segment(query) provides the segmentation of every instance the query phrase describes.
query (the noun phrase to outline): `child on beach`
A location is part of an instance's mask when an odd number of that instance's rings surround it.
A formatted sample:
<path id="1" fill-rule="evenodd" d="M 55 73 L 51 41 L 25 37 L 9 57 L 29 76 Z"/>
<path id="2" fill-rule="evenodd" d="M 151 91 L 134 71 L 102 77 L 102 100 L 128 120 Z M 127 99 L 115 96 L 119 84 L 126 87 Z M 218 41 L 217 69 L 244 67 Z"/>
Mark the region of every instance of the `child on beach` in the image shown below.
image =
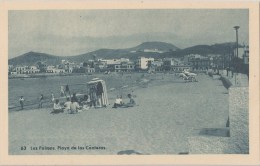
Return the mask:
<path id="1" fill-rule="evenodd" d="M 44 97 L 43 99 L 43 94 L 41 94 L 41 96 L 39 98 L 39 103 L 38 108 L 42 108 L 43 101 Z"/>
<path id="2" fill-rule="evenodd" d="M 52 114 L 57 113 L 63 112 L 63 110 L 61 106 L 60 107 L 59 99 L 56 99 L 54 104 L 53 107 L 53 111 L 50 113 L 54 113 Z"/>
<path id="3" fill-rule="evenodd" d="M 19 100 L 21 108 L 21 110 L 23 110 L 24 104 L 24 99 L 22 95 Z"/>
<path id="4" fill-rule="evenodd" d="M 54 102 L 55 100 L 54 94 L 51 94 L 51 101 Z"/>

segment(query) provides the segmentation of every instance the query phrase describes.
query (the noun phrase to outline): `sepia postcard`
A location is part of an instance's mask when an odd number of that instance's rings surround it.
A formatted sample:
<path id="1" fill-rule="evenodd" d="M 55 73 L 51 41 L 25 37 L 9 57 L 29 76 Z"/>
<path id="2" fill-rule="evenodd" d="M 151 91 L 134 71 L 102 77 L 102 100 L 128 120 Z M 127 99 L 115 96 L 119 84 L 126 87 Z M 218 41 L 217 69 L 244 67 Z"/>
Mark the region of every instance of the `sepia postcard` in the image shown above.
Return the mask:
<path id="1" fill-rule="evenodd" d="M 164 164 L 249 165 L 259 165 L 259 48 L 259 2 L 225 2 L 129 1 L 38 1 L 4 1 L 0 2 L 1 92 L 0 124 L 1 128 L 0 147 L 0 165 L 121 165 Z"/>

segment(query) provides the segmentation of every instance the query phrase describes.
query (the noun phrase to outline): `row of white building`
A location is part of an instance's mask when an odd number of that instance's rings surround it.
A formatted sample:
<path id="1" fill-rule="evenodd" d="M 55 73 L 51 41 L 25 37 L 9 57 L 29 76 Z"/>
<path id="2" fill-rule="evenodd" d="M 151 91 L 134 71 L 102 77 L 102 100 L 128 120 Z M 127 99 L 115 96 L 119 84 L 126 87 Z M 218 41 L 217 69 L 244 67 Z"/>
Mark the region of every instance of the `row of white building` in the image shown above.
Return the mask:
<path id="1" fill-rule="evenodd" d="M 169 58 L 157 59 L 153 58 L 139 57 L 136 61 L 132 61 L 126 58 L 112 59 L 104 59 L 90 60 L 87 62 L 83 62 L 78 64 L 73 62 L 70 62 L 66 60 L 62 60 L 60 64 L 55 66 L 51 65 L 43 67 L 46 73 L 51 73 L 58 74 L 63 73 L 82 72 L 91 73 L 100 71 L 123 72 L 129 72 L 137 70 L 164 70 L 168 68 L 172 70 L 175 70 L 179 71 L 192 68 L 189 64 L 185 64 L 178 59 L 174 58 Z M 18 74 L 36 74 L 41 72 L 39 67 L 34 65 L 30 66 L 17 66 L 9 65 L 9 72 L 11 75 Z"/>

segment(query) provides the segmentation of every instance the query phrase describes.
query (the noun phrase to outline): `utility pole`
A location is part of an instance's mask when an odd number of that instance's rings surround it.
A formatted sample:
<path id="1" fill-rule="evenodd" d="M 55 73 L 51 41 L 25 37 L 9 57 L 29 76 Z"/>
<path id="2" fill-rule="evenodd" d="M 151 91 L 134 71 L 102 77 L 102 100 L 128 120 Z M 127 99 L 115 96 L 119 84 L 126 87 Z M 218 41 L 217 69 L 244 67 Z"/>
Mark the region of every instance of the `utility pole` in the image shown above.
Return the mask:
<path id="1" fill-rule="evenodd" d="M 238 61 L 238 29 L 241 27 L 237 26 L 232 27 L 235 29 L 236 33 L 236 56 L 235 57 L 237 58 L 233 59 L 236 61 L 233 61 L 234 63 L 236 73 L 237 73 L 238 68 L 237 70 L 238 64 L 237 65 Z M 235 85 L 236 83 L 236 74 L 235 75 Z"/>
<path id="2" fill-rule="evenodd" d="M 238 29 L 241 27 L 237 26 L 234 26 L 234 28 L 236 32 L 236 58 L 238 58 Z"/>

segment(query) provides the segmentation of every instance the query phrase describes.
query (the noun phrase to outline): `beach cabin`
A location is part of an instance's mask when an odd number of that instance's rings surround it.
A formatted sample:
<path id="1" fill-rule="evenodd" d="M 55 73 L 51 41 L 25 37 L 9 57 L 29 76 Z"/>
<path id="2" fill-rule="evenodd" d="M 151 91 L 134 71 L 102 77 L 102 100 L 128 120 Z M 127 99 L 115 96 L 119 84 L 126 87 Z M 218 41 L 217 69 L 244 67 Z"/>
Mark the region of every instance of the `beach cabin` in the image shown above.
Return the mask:
<path id="1" fill-rule="evenodd" d="M 105 81 L 98 78 L 95 78 L 93 79 L 87 83 L 88 89 L 88 90 L 90 93 L 90 98 L 93 98 L 97 100 L 97 107 L 105 107 L 109 105 L 107 93 L 107 90 Z"/>

